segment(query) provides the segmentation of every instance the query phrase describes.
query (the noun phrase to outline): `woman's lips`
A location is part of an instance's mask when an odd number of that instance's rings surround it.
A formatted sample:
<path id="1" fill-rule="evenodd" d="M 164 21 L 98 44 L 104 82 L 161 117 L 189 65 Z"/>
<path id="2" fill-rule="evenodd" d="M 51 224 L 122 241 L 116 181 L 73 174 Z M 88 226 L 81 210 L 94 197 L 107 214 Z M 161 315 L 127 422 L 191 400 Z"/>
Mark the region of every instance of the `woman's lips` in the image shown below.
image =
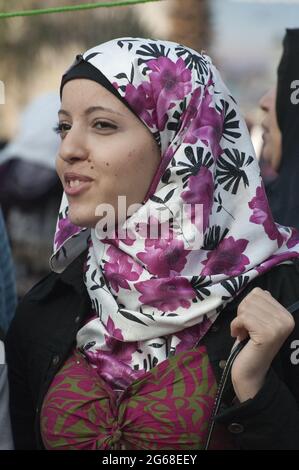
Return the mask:
<path id="1" fill-rule="evenodd" d="M 87 182 L 79 181 L 79 184 L 72 186 L 68 184 L 65 187 L 65 193 L 70 196 L 75 196 L 80 194 L 89 188 L 91 182 Z"/>
<path id="2" fill-rule="evenodd" d="M 89 188 L 93 180 L 85 175 L 81 175 L 72 173 L 66 173 L 64 176 L 64 187 L 65 193 L 69 196 L 76 196 L 81 194 Z"/>

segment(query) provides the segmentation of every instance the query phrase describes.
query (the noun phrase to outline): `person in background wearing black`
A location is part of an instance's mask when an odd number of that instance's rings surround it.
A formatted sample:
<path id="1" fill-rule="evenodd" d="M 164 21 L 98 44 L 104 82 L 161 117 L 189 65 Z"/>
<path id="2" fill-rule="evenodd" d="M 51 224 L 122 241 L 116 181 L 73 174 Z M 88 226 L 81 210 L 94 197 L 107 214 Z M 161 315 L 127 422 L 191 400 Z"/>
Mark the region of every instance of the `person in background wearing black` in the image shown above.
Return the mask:
<path id="1" fill-rule="evenodd" d="M 298 190 L 299 174 L 299 59 L 299 29 L 287 29 L 283 43 L 283 54 L 278 69 L 276 100 L 276 117 L 281 137 L 281 148 L 279 148 L 279 138 L 272 140 L 272 154 L 273 168 L 279 174 L 273 181 L 266 185 L 266 190 L 269 202 L 273 215 L 275 221 L 284 225 L 289 225 L 299 229 L 299 194 Z M 269 138 L 271 133 L 276 136 L 278 131 L 275 131 L 275 125 L 271 125 L 272 132 L 266 132 L 265 137 L 265 143 Z"/>

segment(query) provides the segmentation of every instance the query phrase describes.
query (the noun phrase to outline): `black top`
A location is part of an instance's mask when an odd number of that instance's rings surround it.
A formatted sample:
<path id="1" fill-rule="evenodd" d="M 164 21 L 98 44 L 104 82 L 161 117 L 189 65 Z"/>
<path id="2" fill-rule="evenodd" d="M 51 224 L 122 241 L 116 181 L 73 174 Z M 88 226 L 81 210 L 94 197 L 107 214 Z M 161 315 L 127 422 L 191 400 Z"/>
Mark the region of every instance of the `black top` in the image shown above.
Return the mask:
<path id="1" fill-rule="evenodd" d="M 82 278 L 84 254 L 79 257 L 61 274 L 51 273 L 28 293 L 19 306 L 6 338 L 6 350 L 9 369 L 11 419 L 16 449 L 43 449 L 39 426 L 39 413 L 45 395 L 54 376 L 67 358 L 75 344 L 77 331 L 91 311 L 90 301 Z M 218 423 L 232 439 L 234 447 L 242 449 L 299 449 L 299 311 L 294 313 L 296 324 L 295 329 L 286 341 L 273 363 L 264 385 L 255 397 L 241 404 L 235 404 L 231 382 L 225 392 L 221 409 L 216 419 Z M 271 292 L 274 297 L 286 307 L 299 300 L 299 262 L 275 267 L 269 272 L 253 280 L 239 296 L 224 309 L 202 342 L 206 347 L 217 381 L 219 381 L 222 373 L 223 362 L 228 356 L 234 340 L 230 335 L 230 324 L 236 313 L 238 304 L 251 289 L 258 286 Z"/>

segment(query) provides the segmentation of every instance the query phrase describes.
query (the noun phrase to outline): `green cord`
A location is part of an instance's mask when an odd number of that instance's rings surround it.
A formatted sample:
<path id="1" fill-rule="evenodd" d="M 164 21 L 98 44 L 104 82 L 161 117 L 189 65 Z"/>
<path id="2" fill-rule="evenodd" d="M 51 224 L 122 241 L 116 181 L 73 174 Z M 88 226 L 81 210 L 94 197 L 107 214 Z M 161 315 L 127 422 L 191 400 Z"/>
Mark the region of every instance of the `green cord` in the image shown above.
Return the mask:
<path id="1" fill-rule="evenodd" d="M 91 9 L 101 7 L 105 7 L 126 6 L 136 4 L 147 3 L 157 1 L 162 1 L 160 0 L 122 0 L 118 2 L 106 2 L 90 3 L 82 4 L 74 6 L 69 6 L 55 7 L 43 9 L 28 10 L 11 12 L 4 13 L 0 13 L 0 19 L 10 18 L 12 17 L 31 16 L 45 14 L 53 13 L 57 13 Z"/>

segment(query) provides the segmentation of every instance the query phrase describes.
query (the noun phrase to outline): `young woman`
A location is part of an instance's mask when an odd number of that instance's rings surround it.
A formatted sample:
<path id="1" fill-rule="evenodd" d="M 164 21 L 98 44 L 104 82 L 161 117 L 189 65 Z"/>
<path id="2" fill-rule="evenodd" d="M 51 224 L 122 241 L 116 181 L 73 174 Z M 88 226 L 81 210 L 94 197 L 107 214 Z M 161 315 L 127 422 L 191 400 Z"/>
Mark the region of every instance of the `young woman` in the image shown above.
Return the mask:
<path id="1" fill-rule="evenodd" d="M 296 230 L 275 224 L 271 215 L 248 133 L 235 102 L 208 57 L 175 43 L 133 38 L 123 38 L 100 45 L 79 56 L 62 79 L 58 131 L 62 138 L 56 166 L 65 192 L 60 210 L 51 265 L 53 272 L 30 292 L 21 304 L 7 336 L 7 353 L 10 375 L 12 423 L 16 448 L 83 449 L 203 449 L 209 439 L 210 448 L 277 449 L 299 448 L 298 377 L 296 342 L 299 326 L 287 309 L 299 300 L 298 264 L 299 240 Z M 236 340 L 245 344 L 233 362 L 230 375 L 225 363 Z M 228 379 L 224 390 L 220 390 L 221 408 L 215 408 L 216 391 L 224 368 Z M 216 424 L 211 436 L 208 424 L 213 419 Z M 118 201 L 124 197 L 127 214 Z"/>

